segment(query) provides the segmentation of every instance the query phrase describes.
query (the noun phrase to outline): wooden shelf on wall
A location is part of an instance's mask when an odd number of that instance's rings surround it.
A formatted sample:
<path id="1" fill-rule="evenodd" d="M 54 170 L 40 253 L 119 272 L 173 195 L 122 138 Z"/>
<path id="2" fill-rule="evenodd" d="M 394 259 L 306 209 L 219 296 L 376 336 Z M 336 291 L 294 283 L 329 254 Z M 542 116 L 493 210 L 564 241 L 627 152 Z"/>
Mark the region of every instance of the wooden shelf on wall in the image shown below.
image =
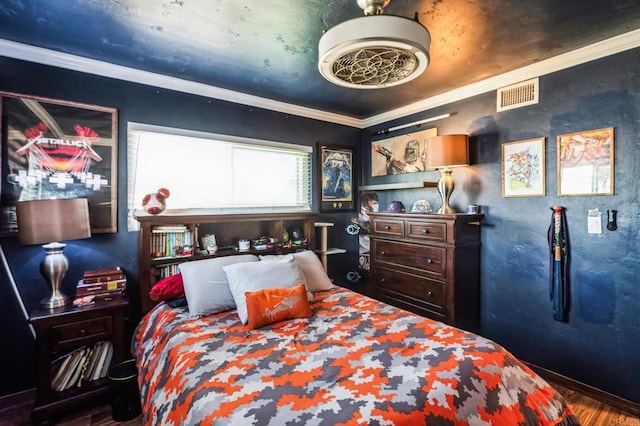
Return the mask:
<path id="1" fill-rule="evenodd" d="M 359 189 L 361 191 L 373 191 L 394 190 L 403 189 L 426 188 L 433 188 L 437 187 L 437 182 L 409 182 L 405 183 L 392 183 L 388 184 L 366 185 L 360 186 Z"/>

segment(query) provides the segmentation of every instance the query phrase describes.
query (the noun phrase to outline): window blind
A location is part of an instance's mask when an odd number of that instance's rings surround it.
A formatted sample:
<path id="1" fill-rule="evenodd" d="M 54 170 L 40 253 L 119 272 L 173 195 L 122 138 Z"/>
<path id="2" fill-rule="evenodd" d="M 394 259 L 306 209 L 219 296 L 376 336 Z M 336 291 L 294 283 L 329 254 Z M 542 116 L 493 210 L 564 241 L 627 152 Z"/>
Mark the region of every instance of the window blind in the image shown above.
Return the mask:
<path id="1" fill-rule="evenodd" d="M 145 194 L 156 192 L 160 188 L 167 188 L 170 192 L 166 212 L 199 209 L 205 209 L 213 214 L 310 211 L 312 203 L 312 147 L 182 130 L 133 123 L 129 123 L 128 134 L 128 178 L 129 230 L 137 229 L 137 221 L 132 217 L 136 210 L 141 210 L 141 201 Z"/>

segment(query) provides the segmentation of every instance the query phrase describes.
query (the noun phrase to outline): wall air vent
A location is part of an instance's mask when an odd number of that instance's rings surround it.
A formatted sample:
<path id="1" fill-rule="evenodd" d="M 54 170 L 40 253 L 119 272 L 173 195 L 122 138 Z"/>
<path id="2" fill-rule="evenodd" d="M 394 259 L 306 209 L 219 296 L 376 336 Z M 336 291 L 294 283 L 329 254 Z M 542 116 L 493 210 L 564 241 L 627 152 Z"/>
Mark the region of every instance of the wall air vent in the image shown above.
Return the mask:
<path id="1" fill-rule="evenodd" d="M 539 99 L 539 78 L 535 78 L 530 80 L 529 80 L 505 87 L 501 88 L 497 90 L 497 110 L 498 112 L 521 107 L 538 103 Z"/>

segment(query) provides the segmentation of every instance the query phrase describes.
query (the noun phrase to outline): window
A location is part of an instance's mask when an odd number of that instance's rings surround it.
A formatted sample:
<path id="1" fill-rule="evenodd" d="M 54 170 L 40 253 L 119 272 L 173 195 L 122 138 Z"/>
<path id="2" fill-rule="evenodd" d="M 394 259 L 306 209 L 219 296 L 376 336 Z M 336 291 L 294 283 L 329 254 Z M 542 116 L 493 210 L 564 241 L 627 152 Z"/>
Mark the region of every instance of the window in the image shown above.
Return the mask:
<path id="1" fill-rule="evenodd" d="M 132 123 L 128 125 L 128 196 L 129 230 L 139 229 L 132 213 L 141 209 L 141 200 L 145 195 L 166 187 L 170 192 L 166 212 L 199 209 L 205 209 L 212 214 L 311 211 L 312 201 L 311 177 L 312 159 L 312 147 L 198 132 Z"/>

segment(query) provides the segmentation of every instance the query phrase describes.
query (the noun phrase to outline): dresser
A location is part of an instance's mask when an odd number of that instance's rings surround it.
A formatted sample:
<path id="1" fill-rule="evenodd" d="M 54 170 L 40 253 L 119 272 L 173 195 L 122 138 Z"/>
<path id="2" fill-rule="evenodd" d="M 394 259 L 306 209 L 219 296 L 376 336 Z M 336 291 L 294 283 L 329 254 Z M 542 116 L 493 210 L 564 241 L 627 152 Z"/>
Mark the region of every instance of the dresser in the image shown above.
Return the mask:
<path id="1" fill-rule="evenodd" d="M 439 321 L 474 332 L 479 330 L 480 290 L 480 226 L 483 215 L 477 214 L 374 213 L 370 213 L 371 296 L 390 304 Z"/>

